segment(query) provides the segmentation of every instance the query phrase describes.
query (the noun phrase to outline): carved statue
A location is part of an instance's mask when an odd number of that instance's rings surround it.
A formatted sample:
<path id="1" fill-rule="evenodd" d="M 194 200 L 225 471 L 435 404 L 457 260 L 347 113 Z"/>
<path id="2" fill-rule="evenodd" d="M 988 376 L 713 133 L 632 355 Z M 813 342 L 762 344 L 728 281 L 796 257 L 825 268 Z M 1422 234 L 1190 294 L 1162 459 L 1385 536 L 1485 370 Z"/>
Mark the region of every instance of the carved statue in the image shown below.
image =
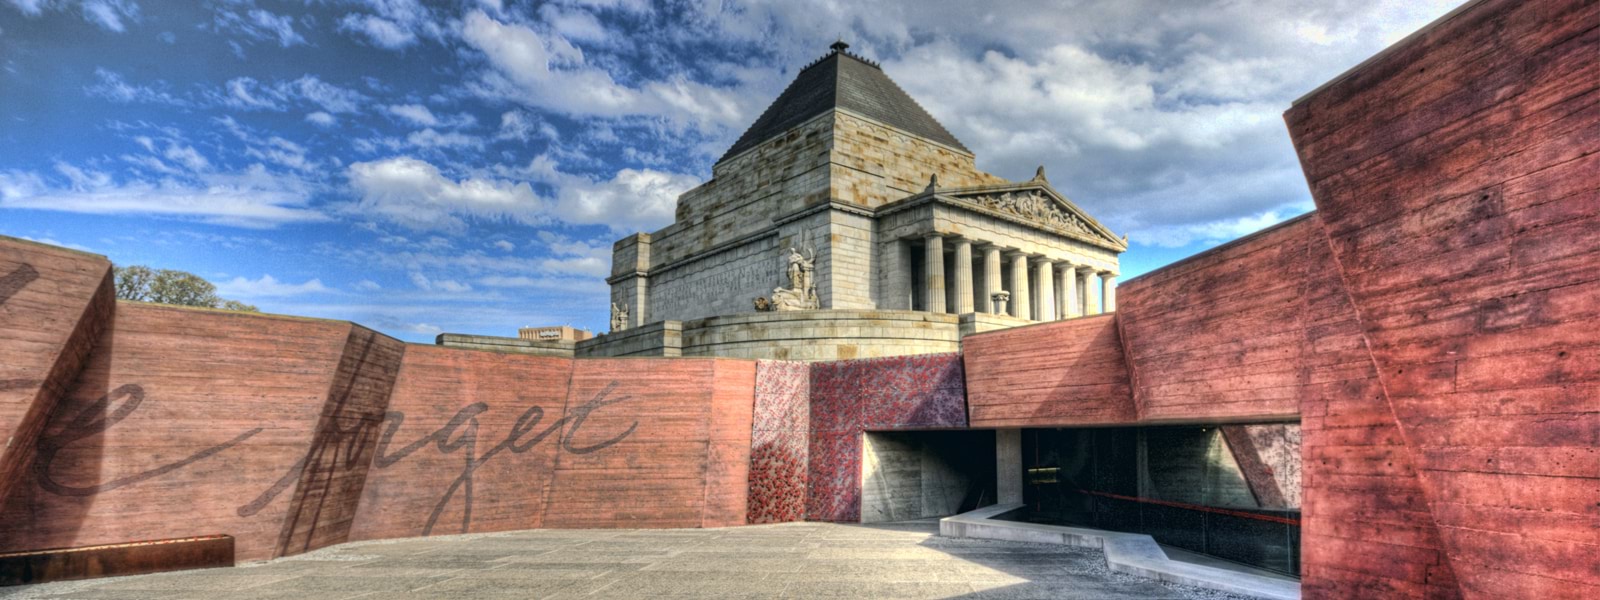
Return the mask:
<path id="1" fill-rule="evenodd" d="M 611 309 L 610 331 L 615 332 L 620 331 L 628 328 L 629 318 L 629 314 L 627 309 L 612 302 Z"/>
<path id="2" fill-rule="evenodd" d="M 792 290 L 809 290 L 813 288 L 811 281 L 814 270 L 814 257 L 808 258 L 795 248 L 791 247 L 787 270 Z"/>
<path id="3" fill-rule="evenodd" d="M 764 297 L 756 297 L 753 302 L 755 310 L 759 312 L 773 311 L 773 306 L 768 298 Z"/>
<path id="4" fill-rule="evenodd" d="M 797 248 L 791 246 L 787 262 L 787 273 L 790 285 L 788 288 L 776 287 L 770 301 L 770 310 L 812 310 L 821 307 L 815 291 L 814 276 L 815 253 L 814 249 L 808 249 L 810 255 L 803 253 Z M 761 303 L 759 299 L 756 305 L 759 311 Z"/>

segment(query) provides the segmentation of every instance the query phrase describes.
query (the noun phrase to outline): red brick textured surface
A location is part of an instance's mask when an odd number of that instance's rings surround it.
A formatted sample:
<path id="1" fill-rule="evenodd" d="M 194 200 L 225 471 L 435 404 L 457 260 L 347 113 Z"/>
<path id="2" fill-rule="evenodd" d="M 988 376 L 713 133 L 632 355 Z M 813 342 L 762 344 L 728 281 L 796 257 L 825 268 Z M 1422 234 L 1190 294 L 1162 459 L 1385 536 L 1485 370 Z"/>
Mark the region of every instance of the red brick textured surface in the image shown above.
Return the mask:
<path id="1" fill-rule="evenodd" d="M 1330 242 L 1398 427 L 1398 441 L 1410 448 L 1425 501 L 1465 597 L 1600 598 L 1600 366 L 1600 192 L 1600 4 L 1592 0 L 1482 1 L 1313 94 L 1286 115 Z"/>
<path id="2" fill-rule="evenodd" d="M 39 432 L 60 398 L 64 396 L 111 316 L 114 303 L 110 262 L 102 257 L 0 236 L 0 341 L 0 414 L 0 499 L 4 497 L 30 463 Z"/>

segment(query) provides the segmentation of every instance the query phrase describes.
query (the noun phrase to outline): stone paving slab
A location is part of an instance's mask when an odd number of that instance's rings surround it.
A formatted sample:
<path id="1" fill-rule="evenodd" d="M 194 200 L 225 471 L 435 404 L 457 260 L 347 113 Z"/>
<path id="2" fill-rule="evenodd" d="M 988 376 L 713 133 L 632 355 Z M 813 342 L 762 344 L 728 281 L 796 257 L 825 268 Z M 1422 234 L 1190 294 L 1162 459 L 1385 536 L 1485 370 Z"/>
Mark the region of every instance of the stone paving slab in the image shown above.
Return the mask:
<path id="1" fill-rule="evenodd" d="M 937 538 L 937 521 L 862 525 L 799 523 L 719 529 L 678 530 L 530 531 L 352 543 L 288 558 L 237 567 L 7 588 L 0 588 L 0 598 L 100 600 L 285 599 L 348 600 L 451 598 L 495 600 L 513 598 L 585 599 L 610 598 L 900 598 L 1067 599 L 1234 599 L 1238 597 L 1109 572 L 1100 550 L 1014 542 Z"/>

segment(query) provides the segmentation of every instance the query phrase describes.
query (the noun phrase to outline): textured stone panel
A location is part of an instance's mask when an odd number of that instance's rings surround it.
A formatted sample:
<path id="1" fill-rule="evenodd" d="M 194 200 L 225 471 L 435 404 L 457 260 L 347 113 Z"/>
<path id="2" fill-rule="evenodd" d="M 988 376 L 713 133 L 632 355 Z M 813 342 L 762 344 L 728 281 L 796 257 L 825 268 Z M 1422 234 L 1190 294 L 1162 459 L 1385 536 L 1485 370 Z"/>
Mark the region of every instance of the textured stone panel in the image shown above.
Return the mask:
<path id="1" fill-rule="evenodd" d="M 808 440 L 810 424 L 810 368 L 805 362 L 757 361 L 749 482 L 748 520 L 750 524 L 785 522 L 804 520 L 808 462 Z"/>
<path id="2" fill-rule="evenodd" d="M 811 432 L 807 510 L 807 520 L 854 522 L 860 519 L 862 431 L 952 428 L 966 428 L 964 372 L 959 354 L 938 354 L 812 364 L 811 376 Z"/>

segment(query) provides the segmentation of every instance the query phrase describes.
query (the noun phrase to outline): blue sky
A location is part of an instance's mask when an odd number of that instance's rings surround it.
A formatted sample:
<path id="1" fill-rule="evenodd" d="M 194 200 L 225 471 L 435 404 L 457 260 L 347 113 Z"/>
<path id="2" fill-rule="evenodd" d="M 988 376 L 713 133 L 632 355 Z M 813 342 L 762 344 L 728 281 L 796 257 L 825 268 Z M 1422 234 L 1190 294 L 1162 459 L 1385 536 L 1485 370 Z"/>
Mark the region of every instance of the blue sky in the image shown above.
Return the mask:
<path id="1" fill-rule="evenodd" d="M 1043 163 L 1056 187 L 1133 243 L 1123 258 L 1124 279 L 1311 209 L 1310 200 L 1280 116 L 1292 100 L 1454 7 L 1457 2 L 1301 1 L 1162 2 L 724 1 L 567 0 L 548 2 L 365 0 L 262 1 L 0 0 L 0 233 L 103 253 L 115 262 L 187 270 L 217 282 L 223 294 L 277 312 L 353 320 L 410 341 L 430 342 L 439 331 L 511 335 L 522 325 L 570 324 L 604 331 L 610 243 L 623 234 L 669 224 L 676 195 L 709 177 L 710 166 L 801 67 L 841 36 L 874 60 L 977 154 L 980 169 L 1021 180 Z"/>

